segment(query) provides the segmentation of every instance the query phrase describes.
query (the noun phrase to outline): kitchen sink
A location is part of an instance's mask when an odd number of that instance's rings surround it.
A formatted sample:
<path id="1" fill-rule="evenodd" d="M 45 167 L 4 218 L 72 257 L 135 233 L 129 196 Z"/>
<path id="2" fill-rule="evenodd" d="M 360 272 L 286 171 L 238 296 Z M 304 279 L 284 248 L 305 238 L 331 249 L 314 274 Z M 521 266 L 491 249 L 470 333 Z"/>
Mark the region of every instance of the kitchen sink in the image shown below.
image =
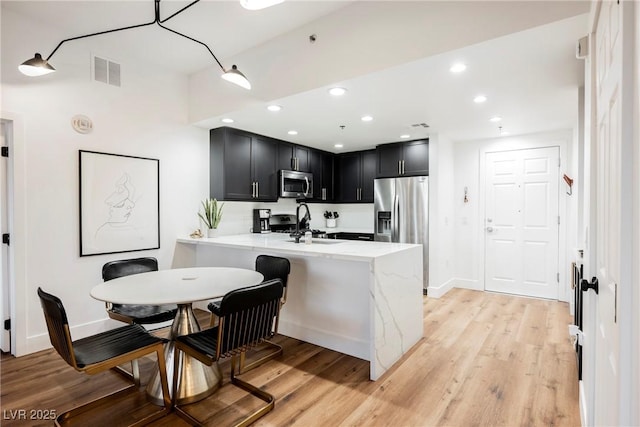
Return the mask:
<path id="1" fill-rule="evenodd" d="M 315 238 L 312 239 L 312 244 L 317 244 L 328 245 L 344 243 L 344 241 L 337 240 L 333 239 Z M 299 244 L 303 244 L 302 245 L 306 244 L 303 237 L 302 239 L 301 237 Z M 295 243 L 295 239 L 287 239 L 289 240 L 284 240 L 287 242 Z"/>

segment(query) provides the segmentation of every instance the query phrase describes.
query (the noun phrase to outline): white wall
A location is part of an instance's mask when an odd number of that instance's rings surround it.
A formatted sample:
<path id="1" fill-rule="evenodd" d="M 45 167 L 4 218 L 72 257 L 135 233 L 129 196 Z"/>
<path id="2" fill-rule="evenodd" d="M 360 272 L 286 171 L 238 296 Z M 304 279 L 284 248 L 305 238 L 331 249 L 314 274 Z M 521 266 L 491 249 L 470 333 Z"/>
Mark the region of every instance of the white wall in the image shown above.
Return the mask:
<path id="1" fill-rule="evenodd" d="M 482 160 L 487 152 L 494 151 L 553 146 L 559 146 L 562 163 L 560 174 L 572 174 L 572 166 L 567 154 L 567 147 L 572 144 L 574 133 L 570 130 L 547 133 L 500 138 L 477 141 L 458 142 L 454 144 L 455 217 L 456 226 L 454 230 L 455 276 L 454 287 L 484 290 L 484 209 L 481 170 Z M 572 249 L 567 249 L 566 237 L 567 207 L 571 196 L 565 195 L 565 185 L 560 185 L 560 213 L 561 217 L 560 236 L 560 281 L 561 285 L 559 296 L 560 300 L 569 301 L 569 264 L 566 260 L 568 251 L 573 249 L 574 243 L 568 246 Z M 463 188 L 468 187 L 468 203 L 463 203 Z"/>
<path id="2" fill-rule="evenodd" d="M 122 88 L 90 81 L 90 53 L 100 54 L 99 46 L 81 43 L 64 45 L 56 56 L 57 73 L 38 78 L 27 78 L 17 73 L 16 66 L 35 52 L 49 47 L 35 45 L 32 40 L 55 40 L 63 38 L 53 30 L 33 23 L 11 12 L 2 11 L 2 118 L 15 119 L 17 137 L 14 163 L 17 182 L 25 184 L 24 203 L 16 205 L 15 217 L 25 220 L 13 233 L 23 248 L 16 263 L 23 271 L 14 287 L 19 290 L 15 308 L 18 338 L 15 353 L 19 355 L 49 347 L 44 320 L 36 293 L 38 285 L 59 296 L 65 302 L 74 340 L 109 327 L 103 303 L 91 299 L 88 291 L 101 280 L 101 266 L 109 260 L 138 256 L 156 256 L 162 268 L 171 268 L 176 236 L 187 234 L 198 225 L 196 214 L 200 200 L 208 195 L 208 131 L 187 125 L 188 78 L 148 68 L 129 60 L 122 60 Z M 160 159 L 160 213 L 161 249 L 79 258 L 78 181 L 78 153 L 79 149 L 155 158 Z M 84 113 L 94 121 L 94 131 L 86 135 L 75 133 L 70 124 L 71 116 Z M 10 43 L 21 39 L 24 43 Z"/>
<path id="3" fill-rule="evenodd" d="M 429 192 L 429 279 L 428 292 L 429 296 L 437 298 L 445 294 L 454 284 L 455 251 L 454 244 L 454 205 L 457 195 L 463 196 L 454 186 L 454 159 L 453 143 L 443 135 L 431 135 L 429 142 Z"/>
<path id="4" fill-rule="evenodd" d="M 327 228 L 323 214 L 327 210 L 340 213 L 337 224 L 340 231 L 348 231 L 373 233 L 373 204 L 336 204 L 308 203 L 311 216 L 310 227 L 331 232 L 332 230 Z M 223 217 L 218 229 L 219 235 L 228 235 L 248 233 L 252 226 L 252 209 L 265 208 L 271 209 L 272 214 L 295 214 L 297 205 L 294 199 L 280 199 L 276 202 L 267 203 L 261 202 L 224 202 Z M 205 231 L 202 225 L 200 230 Z"/>

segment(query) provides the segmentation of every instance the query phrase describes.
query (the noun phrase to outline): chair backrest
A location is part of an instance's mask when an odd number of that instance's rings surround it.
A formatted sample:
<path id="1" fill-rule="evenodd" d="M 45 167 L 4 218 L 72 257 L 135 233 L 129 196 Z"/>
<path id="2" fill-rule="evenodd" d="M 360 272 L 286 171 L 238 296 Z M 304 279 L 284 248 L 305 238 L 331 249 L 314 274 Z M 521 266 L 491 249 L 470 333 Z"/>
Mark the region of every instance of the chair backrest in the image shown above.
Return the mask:
<path id="1" fill-rule="evenodd" d="M 290 275 L 290 263 L 287 258 L 265 255 L 259 255 L 256 259 L 255 266 L 255 270 L 263 274 L 265 282 L 266 281 L 278 278 L 281 279 L 283 285 L 286 289 L 289 273 Z"/>
<path id="2" fill-rule="evenodd" d="M 51 343 L 60 356 L 71 366 L 76 368 L 76 362 L 66 312 L 61 300 L 57 297 L 47 293 L 39 287 L 37 291 L 44 314 Z"/>
<path id="3" fill-rule="evenodd" d="M 280 307 L 280 300 L 283 294 L 283 287 L 281 279 L 273 279 L 254 286 L 238 289 L 227 293 L 220 302 L 219 317 L 217 358 L 226 357 L 243 352 L 275 334 L 278 322 Z"/>
<path id="4" fill-rule="evenodd" d="M 112 261 L 105 264 L 102 269 L 102 276 L 104 281 L 106 281 L 125 276 L 153 271 L 158 271 L 158 263 L 156 258 L 150 257 L 144 257 L 142 258 L 128 259 Z"/>

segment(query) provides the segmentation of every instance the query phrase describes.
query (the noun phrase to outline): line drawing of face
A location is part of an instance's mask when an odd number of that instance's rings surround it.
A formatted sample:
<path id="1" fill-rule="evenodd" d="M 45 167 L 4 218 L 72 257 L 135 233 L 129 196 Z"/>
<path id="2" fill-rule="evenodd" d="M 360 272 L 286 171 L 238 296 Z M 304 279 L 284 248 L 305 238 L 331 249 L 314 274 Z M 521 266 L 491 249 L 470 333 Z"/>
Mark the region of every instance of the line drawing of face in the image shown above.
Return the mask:
<path id="1" fill-rule="evenodd" d="M 127 222 L 135 206 L 133 199 L 135 193 L 135 189 L 128 174 L 124 173 L 122 177 L 115 183 L 116 190 L 106 198 L 105 203 L 110 206 L 109 211 L 109 217 L 106 222 L 112 224 L 121 224 Z"/>

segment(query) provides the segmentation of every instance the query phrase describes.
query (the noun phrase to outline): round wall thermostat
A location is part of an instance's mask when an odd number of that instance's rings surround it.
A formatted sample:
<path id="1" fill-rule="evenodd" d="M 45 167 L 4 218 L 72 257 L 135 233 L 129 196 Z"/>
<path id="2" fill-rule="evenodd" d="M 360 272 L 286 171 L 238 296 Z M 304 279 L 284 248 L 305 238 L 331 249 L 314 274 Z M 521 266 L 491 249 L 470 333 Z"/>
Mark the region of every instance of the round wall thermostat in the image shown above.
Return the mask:
<path id="1" fill-rule="evenodd" d="M 88 117 L 84 115 L 75 115 L 71 120 L 72 128 L 79 133 L 84 134 L 90 133 L 93 129 L 93 124 L 92 120 Z"/>

